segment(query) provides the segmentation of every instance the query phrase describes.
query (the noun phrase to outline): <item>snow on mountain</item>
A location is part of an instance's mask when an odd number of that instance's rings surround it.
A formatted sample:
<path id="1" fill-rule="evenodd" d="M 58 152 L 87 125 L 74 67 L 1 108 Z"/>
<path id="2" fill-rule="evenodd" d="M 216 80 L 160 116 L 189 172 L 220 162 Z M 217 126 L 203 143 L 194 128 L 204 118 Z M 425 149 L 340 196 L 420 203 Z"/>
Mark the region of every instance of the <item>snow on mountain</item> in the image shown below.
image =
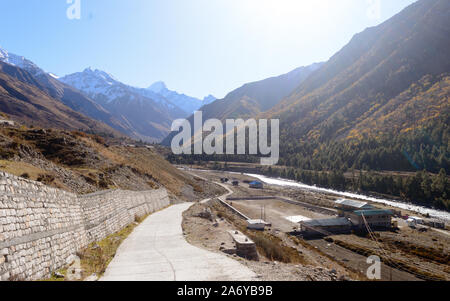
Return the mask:
<path id="1" fill-rule="evenodd" d="M 188 96 L 184 94 L 181 94 L 175 91 L 169 90 L 164 82 L 160 81 L 151 85 L 147 90 L 152 91 L 161 95 L 177 106 L 189 115 L 195 111 L 199 109 L 204 105 L 208 104 L 216 100 L 215 96 L 210 95 L 201 100 L 197 98 Z"/>
<path id="2" fill-rule="evenodd" d="M 112 100 L 115 98 L 123 96 L 126 93 L 120 89 L 122 84 L 116 80 L 109 74 L 103 71 L 97 70 L 93 70 L 89 67 L 82 72 L 76 73 L 59 78 L 60 81 L 71 86 L 76 88 L 82 91 L 91 97 L 102 95 L 108 96 L 108 100 Z"/>
<path id="3" fill-rule="evenodd" d="M 82 91 L 102 105 L 121 99 L 140 101 L 151 101 L 161 106 L 170 111 L 173 110 L 177 111 L 177 117 L 184 117 L 188 116 L 201 107 L 216 100 L 215 96 L 209 95 L 202 100 L 179 93 L 175 91 L 169 90 L 164 82 L 160 81 L 153 84 L 148 89 L 134 87 L 121 83 L 111 75 L 103 71 L 88 68 L 81 72 L 76 73 L 59 78 L 59 80 Z"/>
<path id="4" fill-rule="evenodd" d="M 100 70 L 88 68 L 83 71 L 65 76 L 58 80 L 81 91 L 121 120 L 127 120 L 138 136 L 145 140 L 161 140 L 170 131 L 170 127 L 173 120 L 186 117 L 188 115 L 177 106 L 163 96 L 150 90 L 146 89 L 129 86 L 119 81 L 110 74 Z"/>
<path id="5" fill-rule="evenodd" d="M 75 73 L 59 78 L 60 81 L 82 91 L 100 104 L 103 105 L 118 101 L 132 101 L 153 104 L 162 107 L 166 110 L 171 111 L 171 110 L 180 111 L 176 106 L 161 95 L 152 91 L 146 89 L 133 87 L 125 84 L 119 81 L 110 74 L 97 69 L 94 70 L 90 67 L 81 72 Z M 181 113 L 177 112 L 177 117 L 179 117 Z"/>
<path id="6" fill-rule="evenodd" d="M 0 61 L 10 64 L 25 70 L 29 72 L 33 75 L 36 76 L 40 75 L 45 72 L 35 64 L 29 60 L 21 56 L 11 53 L 4 49 L 0 47 Z"/>

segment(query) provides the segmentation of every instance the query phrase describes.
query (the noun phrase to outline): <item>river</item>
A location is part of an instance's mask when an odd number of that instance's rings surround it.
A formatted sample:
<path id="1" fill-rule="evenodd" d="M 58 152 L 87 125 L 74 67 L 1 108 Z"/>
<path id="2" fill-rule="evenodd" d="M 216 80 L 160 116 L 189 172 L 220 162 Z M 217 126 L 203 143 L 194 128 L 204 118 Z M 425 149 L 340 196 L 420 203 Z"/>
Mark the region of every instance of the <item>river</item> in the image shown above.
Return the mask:
<path id="1" fill-rule="evenodd" d="M 450 213 L 445 211 L 433 209 L 417 205 L 410 204 L 405 202 L 377 198 L 349 192 L 343 192 L 330 189 L 321 188 L 304 184 L 289 180 L 278 178 L 273 178 L 257 174 L 245 174 L 258 179 L 261 181 L 271 185 L 286 186 L 294 187 L 314 191 L 334 194 L 340 196 L 363 200 L 378 203 L 380 203 L 394 207 L 407 210 L 423 214 L 429 214 L 429 216 L 435 218 L 448 222 L 450 221 Z"/>

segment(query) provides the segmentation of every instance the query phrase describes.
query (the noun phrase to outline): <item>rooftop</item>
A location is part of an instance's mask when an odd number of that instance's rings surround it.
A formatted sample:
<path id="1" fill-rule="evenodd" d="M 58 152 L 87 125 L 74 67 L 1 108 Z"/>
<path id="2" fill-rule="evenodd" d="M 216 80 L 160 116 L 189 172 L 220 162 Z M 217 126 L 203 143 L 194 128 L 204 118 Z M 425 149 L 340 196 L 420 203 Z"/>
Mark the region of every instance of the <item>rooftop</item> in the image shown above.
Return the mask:
<path id="1" fill-rule="evenodd" d="M 354 211 L 354 215 L 355 214 L 358 216 L 363 216 L 361 215 L 367 216 L 384 215 L 394 215 L 392 211 L 393 210 L 386 210 L 379 209 L 375 210 L 362 210 Z"/>
<path id="2" fill-rule="evenodd" d="M 247 223 L 250 224 L 266 224 L 266 222 L 264 220 L 260 219 L 256 219 L 252 220 L 247 220 Z"/>
<path id="3" fill-rule="evenodd" d="M 253 182 L 248 183 L 251 185 L 262 185 L 262 182 L 257 181 L 253 181 Z"/>
<path id="4" fill-rule="evenodd" d="M 351 207 L 358 208 L 373 208 L 373 206 L 366 202 L 362 202 L 353 200 L 344 199 L 340 199 L 334 202 L 337 204 Z"/>
<path id="5" fill-rule="evenodd" d="M 351 222 L 345 218 L 333 218 L 331 219 L 319 219 L 307 221 L 304 221 L 300 222 L 300 223 L 310 227 L 329 226 L 351 226 Z"/>

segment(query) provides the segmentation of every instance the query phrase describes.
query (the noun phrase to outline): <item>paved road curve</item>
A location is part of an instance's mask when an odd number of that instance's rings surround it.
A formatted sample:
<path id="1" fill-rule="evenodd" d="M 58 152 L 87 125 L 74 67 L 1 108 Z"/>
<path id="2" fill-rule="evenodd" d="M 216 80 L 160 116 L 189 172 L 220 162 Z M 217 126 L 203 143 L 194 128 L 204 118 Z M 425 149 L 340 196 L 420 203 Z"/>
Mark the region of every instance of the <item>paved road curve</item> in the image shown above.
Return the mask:
<path id="1" fill-rule="evenodd" d="M 238 262 L 223 255 L 192 246 L 183 237 L 181 225 L 182 221 L 182 213 L 190 207 L 193 203 L 175 205 L 150 216 L 140 225 L 132 233 L 120 246 L 115 257 L 109 265 L 104 275 L 100 280 L 105 281 L 235 281 L 247 281 L 254 280 L 256 275 L 246 267 Z"/>

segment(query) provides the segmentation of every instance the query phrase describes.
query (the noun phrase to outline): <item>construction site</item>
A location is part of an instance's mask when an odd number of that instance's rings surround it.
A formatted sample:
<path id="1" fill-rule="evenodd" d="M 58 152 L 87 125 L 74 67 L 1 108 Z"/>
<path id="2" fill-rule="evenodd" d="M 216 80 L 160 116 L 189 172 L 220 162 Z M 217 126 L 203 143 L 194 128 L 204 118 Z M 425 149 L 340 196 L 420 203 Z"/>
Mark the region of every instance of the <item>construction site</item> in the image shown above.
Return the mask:
<path id="1" fill-rule="evenodd" d="M 263 280 L 295 280 L 295 272 L 301 266 L 335 272 L 336 277 L 331 277 L 330 280 L 366 280 L 367 258 L 372 255 L 378 256 L 382 263 L 381 280 L 391 280 L 395 281 L 450 280 L 450 233 L 445 222 L 432 219 L 425 216 L 418 217 L 416 213 L 380 204 L 340 197 L 336 195 L 274 185 L 269 185 L 247 175 L 227 172 L 193 170 L 192 173 L 209 180 L 219 183 L 230 191 L 229 195 L 221 199 L 212 200 L 205 205 L 219 220 L 210 225 L 206 223 L 196 230 L 194 224 L 204 222 L 190 219 L 184 227 L 188 239 L 192 243 L 217 252 L 226 252 L 244 262 L 255 270 L 261 272 Z M 229 231 L 237 231 L 248 238 L 247 244 L 253 244 L 258 252 L 258 262 L 237 254 L 238 243 Z M 260 264 L 265 267 L 275 262 L 277 266 L 276 279 L 266 278 Z M 204 231 L 201 235 L 197 233 L 200 228 Z M 277 254 L 278 247 L 284 255 Z M 228 225 L 222 230 L 222 223 Z M 268 247 L 269 239 L 273 245 Z M 267 252 L 271 247 L 273 252 Z"/>

